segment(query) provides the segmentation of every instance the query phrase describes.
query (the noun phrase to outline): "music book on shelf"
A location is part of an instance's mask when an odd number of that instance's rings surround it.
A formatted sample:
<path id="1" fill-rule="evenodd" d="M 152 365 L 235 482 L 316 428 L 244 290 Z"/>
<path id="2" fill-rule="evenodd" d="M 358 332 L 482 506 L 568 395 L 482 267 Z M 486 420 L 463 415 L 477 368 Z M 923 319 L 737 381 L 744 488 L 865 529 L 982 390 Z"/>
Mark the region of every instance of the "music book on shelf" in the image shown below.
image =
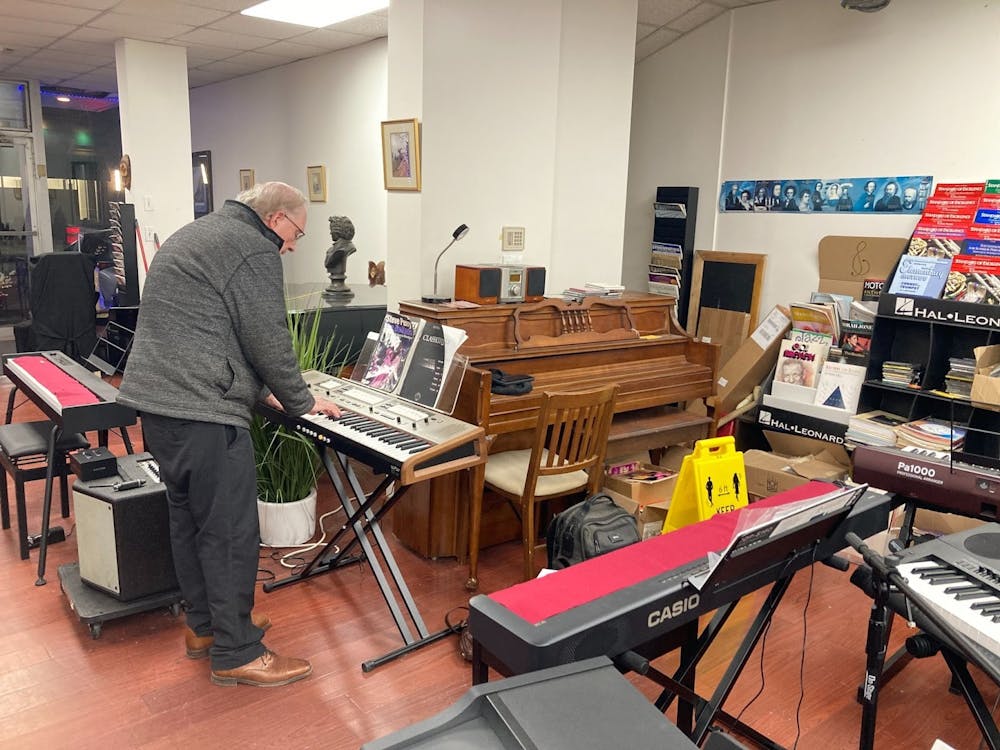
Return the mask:
<path id="1" fill-rule="evenodd" d="M 861 391 L 861 387 L 865 380 L 866 368 L 861 366 L 832 361 L 826 361 L 823 366 L 820 375 L 814 404 L 843 409 L 852 414 L 856 411 Z"/>
<path id="2" fill-rule="evenodd" d="M 775 377 L 776 382 L 815 388 L 818 381 L 818 377 L 829 350 L 829 345 L 824 343 L 806 342 L 800 342 L 785 340 L 779 349 L 779 355 Z"/>
<path id="3" fill-rule="evenodd" d="M 829 334 L 837 341 L 840 331 L 839 316 L 836 305 L 828 304 L 793 302 L 789 305 L 792 322 L 792 330 L 810 331 Z"/>

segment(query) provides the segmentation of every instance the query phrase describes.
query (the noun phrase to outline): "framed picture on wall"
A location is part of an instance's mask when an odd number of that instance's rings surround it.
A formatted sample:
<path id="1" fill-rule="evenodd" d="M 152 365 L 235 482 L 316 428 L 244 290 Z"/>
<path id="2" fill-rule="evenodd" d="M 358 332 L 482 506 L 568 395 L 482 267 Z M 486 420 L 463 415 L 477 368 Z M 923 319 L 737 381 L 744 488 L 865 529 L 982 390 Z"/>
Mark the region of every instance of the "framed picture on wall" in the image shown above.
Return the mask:
<path id="1" fill-rule="evenodd" d="M 308 195 L 310 202 L 326 202 L 327 198 L 327 189 L 325 165 L 307 166 L 307 175 Z"/>
<path id="2" fill-rule="evenodd" d="M 239 169 L 239 183 L 241 192 L 250 188 L 255 184 L 254 169 Z"/>
<path id="3" fill-rule="evenodd" d="M 421 187 L 420 178 L 419 127 L 416 119 L 385 121 L 381 122 L 384 175 L 385 190 L 398 190 L 419 191 Z"/>

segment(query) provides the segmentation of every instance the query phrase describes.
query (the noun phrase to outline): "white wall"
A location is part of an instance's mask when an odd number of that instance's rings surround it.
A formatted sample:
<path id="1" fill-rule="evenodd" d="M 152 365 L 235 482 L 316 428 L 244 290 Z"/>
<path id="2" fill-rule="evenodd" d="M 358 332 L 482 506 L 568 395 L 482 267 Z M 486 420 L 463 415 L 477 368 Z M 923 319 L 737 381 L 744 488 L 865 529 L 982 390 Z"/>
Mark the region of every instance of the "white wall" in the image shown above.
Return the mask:
<path id="1" fill-rule="evenodd" d="M 508 225 L 525 227 L 526 249 L 519 261 L 548 268 L 547 289 L 557 294 L 567 284 L 618 276 L 624 219 L 624 203 L 636 0 L 514 0 L 504 3 L 470 3 L 459 0 L 425 0 L 393 6 L 390 13 L 390 68 L 393 80 L 388 107 L 392 117 L 419 116 L 422 122 L 422 194 L 390 196 L 390 303 L 431 291 L 434 258 L 445 247 L 455 226 L 465 222 L 472 231 L 441 260 L 438 292 L 451 295 L 455 263 L 501 262 L 501 227 Z M 410 79 L 423 95 L 394 88 L 405 57 L 421 71 Z M 422 11 L 413 23 L 405 23 L 418 5 Z"/>
<path id="2" fill-rule="evenodd" d="M 570 0 L 564 4 L 556 123 L 552 229 L 552 255 L 547 282 L 548 294 L 558 295 L 563 289 L 590 281 L 618 282 L 622 258 L 628 167 L 636 13 L 635 0 Z"/>
<path id="3" fill-rule="evenodd" d="M 144 240 L 138 265 L 139 284 L 144 284 L 146 262 L 151 261 L 154 253 L 154 233 L 162 242 L 178 229 L 193 220 L 193 189 L 190 162 L 191 145 L 186 48 L 131 39 L 118 39 L 115 44 L 115 52 L 123 153 L 130 154 L 131 190 L 126 191 L 126 199 L 135 205 L 135 212 Z"/>
<path id="4" fill-rule="evenodd" d="M 723 127 L 727 62 L 731 15 L 724 14 L 636 65 L 633 101 L 622 278 L 626 288 L 645 291 L 653 231 L 653 206 L 657 186 L 700 186 L 695 239 L 698 250 L 712 248 L 716 202 L 714 185 L 718 179 Z"/>
<path id="5" fill-rule="evenodd" d="M 457 225 L 467 223 L 471 233 L 451 249 L 441 264 L 439 291 L 449 295 L 453 289 L 453 268 L 456 263 L 500 262 L 500 227 L 506 224 L 526 227 L 526 260 L 547 266 L 551 251 L 553 174 L 558 92 L 558 74 L 561 4 L 550 0 L 518 0 L 497 4 L 480 3 L 473 13 L 462 0 L 426 0 L 424 13 L 423 188 L 423 218 L 421 244 L 425 268 L 429 268 Z M 434 285 L 427 270 L 425 287 Z"/>
<path id="6" fill-rule="evenodd" d="M 698 248 L 769 253 L 762 305 L 803 298 L 819 280 L 816 251 L 819 240 L 828 234 L 908 236 L 916 223 L 916 216 L 717 214 L 719 180 L 931 174 L 936 182 L 975 181 L 996 176 L 1000 154 L 996 136 L 1000 97 L 995 96 L 994 55 L 1000 41 L 1000 3 L 942 2 L 935 0 L 898 0 L 879 13 L 849 12 L 833 1 L 778 0 L 733 11 L 722 141 L 717 157 L 721 173 L 712 180 L 689 169 L 686 160 L 664 163 L 657 184 L 696 184 L 704 193 L 699 212 L 714 219 L 715 237 L 698 224 Z M 685 111 L 704 112 L 703 91 L 720 93 L 717 69 L 696 64 L 707 52 L 712 59 L 726 56 L 716 37 L 702 38 L 693 58 L 680 56 L 683 40 L 637 65 L 635 101 L 657 98 L 677 118 L 680 137 L 686 138 L 715 123 L 684 116 Z M 658 113 L 637 107 L 633 117 L 632 171 L 643 168 L 636 159 L 655 159 L 647 144 Z M 650 202 L 649 182 L 640 182 L 637 176 L 629 182 L 629 241 L 637 243 L 642 223 L 635 218 L 639 201 Z M 720 32 L 718 21 L 703 29 L 703 37 Z"/>
<path id="7" fill-rule="evenodd" d="M 380 123 L 385 118 L 387 91 L 386 39 L 381 40 L 191 91 L 192 150 L 211 150 L 213 167 L 213 196 L 216 208 L 239 191 L 239 169 L 253 168 L 256 181 L 281 180 L 306 191 L 306 166 L 325 165 L 328 183 L 327 203 L 309 203 L 306 236 L 298 242 L 296 253 L 284 255 L 286 283 L 327 282 L 324 255 L 331 242 L 327 218 L 334 215 L 346 215 L 355 223 L 357 252 L 348 262 L 348 284 L 366 284 L 368 262 L 386 259 L 386 195 L 382 185 Z"/>

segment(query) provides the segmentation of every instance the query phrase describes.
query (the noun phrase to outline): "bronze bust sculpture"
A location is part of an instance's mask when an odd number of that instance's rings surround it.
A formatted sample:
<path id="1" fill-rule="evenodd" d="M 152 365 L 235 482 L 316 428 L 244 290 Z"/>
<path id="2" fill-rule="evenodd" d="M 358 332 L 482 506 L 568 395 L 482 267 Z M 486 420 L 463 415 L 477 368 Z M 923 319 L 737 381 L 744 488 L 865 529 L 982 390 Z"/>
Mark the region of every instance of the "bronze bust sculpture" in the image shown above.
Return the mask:
<path id="1" fill-rule="evenodd" d="M 349 218 L 345 216 L 330 216 L 329 221 L 330 232 L 333 245 L 326 251 L 325 266 L 331 281 L 330 286 L 322 293 L 325 298 L 333 300 L 348 301 L 354 297 L 354 292 L 345 284 L 347 259 L 350 255 L 356 252 L 356 248 L 352 240 L 355 234 L 355 227 Z"/>

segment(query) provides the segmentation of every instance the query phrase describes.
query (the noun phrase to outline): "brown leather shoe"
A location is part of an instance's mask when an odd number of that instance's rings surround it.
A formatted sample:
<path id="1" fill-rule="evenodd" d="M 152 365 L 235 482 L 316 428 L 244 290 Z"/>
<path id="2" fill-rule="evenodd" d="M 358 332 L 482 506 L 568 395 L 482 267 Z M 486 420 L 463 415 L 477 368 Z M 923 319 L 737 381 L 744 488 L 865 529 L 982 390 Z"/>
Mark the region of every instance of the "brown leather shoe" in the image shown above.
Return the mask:
<path id="1" fill-rule="evenodd" d="M 197 636 L 193 630 L 188 627 L 185 633 L 186 654 L 189 659 L 200 659 L 208 656 L 209 650 L 214 643 L 214 635 L 201 636 Z M 264 631 L 266 631 L 270 628 L 272 623 L 266 614 L 251 612 L 251 618 L 254 625 Z"/>
<path id="2" fill-rule="evenodd" d="M 270 651 L 266 651 L 263 655 L 246 665 L 234 669 L 211 672 L 211 680 L 214 684 L 224 686 L 234 686 L 242 684 L 260 687 L 272 687 L 285 685 L 304 678 L 312 672 L 312 666 L 307 660 L 280 656 Z"/>

